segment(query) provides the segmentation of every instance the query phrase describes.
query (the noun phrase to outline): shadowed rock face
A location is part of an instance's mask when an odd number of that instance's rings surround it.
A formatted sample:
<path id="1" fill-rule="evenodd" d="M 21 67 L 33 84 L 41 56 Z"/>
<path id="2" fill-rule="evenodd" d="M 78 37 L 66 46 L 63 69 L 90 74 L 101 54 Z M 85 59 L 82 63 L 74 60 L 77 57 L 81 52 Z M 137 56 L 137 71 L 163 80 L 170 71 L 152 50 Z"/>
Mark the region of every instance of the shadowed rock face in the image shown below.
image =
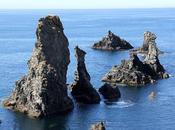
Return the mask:
<path id="1" fill-rule="evenodd" d="M 156 80 L 159 79 L 168 78 L 169 76 L 165 71 L 164 67 L 160 64 L 158 57 L 158 51 L 155 45 L 150 43 L 148 49 L 148 54 L 147 54 L 145 59 L 144 62 L 140 61 L 140 60 L 135 53 L 131 53 L 130 59 L 128 60 L 123 60 L 121 65 L 117 66 L 115 66 L 104 76 L 102 80 L 105 82 L 108 82 L 125 84 L 133 86 L 143 85 L 148 83 L 152 83 Z"/>
<path id="2" fill-rule="evenodd" d="M 116 51 L 123 50 L 128 50 L 133 48 L 131 44 L 128 42 L 122 39 L 118 36 L 117 36 L 110 31 L 108 31 L 108 35 L 105 37 L 100 41 L 94 44 L 92 48 L 94 49 L 105 50 L 111 50 L 109 51 L 116 50 Z"/>
<path id="3" fill-rule="evenodd" d="M 94 124 L 91 126 L 91 130 L 106 130 L 105 126 L 103 122 L 101 122 L 99 123 Z"/>
<path id="4" fill-rule="evenodd" d="M 82 103 L 89 104 L 99 103 L 100 101 L 100 97 L 96 90 L 95 90 L 90 82 L 90 76 L 87 71 L 86 69 L 85 62 L 85 58 L 84 60 L 85 56 L 86 52 L 85 52 L 79 48 L 77 47 L 79 46 L 75 47 L 75 55 L 77 59 L 77 71 L 75 73 L 75 82 L 71 85 L 72 89 L 72 92 L 71 92 L 73 96 L 77 101 Z"/>
<path id="5" fill-rule="evenodd" d="M 110 101 L 114 101 L 118 100 L 121 96 L 120 92 L 118 88 L 119 87 L 114 87 L 109 84 L 105 83 L 99 90 L 99 91 L 103 96 L 104 98 L 109 100 Z"/>
<path id="6" fill-rule="evenodd" d="M 68 97 L 67 92 L 66 80 L 67 68 L 70 61 L 69 56 L 68 41 L 63 31 L 63 27 L 59 17 L 55 16 L 48 16 L 39 20 L 38 26 L 36 31 L 37 39 L 34 50 L 32 56 L 28 62 L 28 66 L 29 70 L 27 75 L 22 77 L 22 79 L 16 82 L 16 86 L 12 94 L 4 103 L 5 106 L 18 111 L 23 112 L 33 117 L 41 117 L 69 111 L 73 109 L 73 104 L 72 100 Z"/>
<path id="7" fill-rule="evenodd" d="M 150 43 L 151 44 L 153 44 L 153 46 L 154 46 L 156 50 L 158 55 L 161 53 L 164 53 L 162 52 L 158 49 L 155 41 L 157 38 L 157 36 L 153 33 L 149 31 L 146 31 L 144 34 L 144 41 L 142 47 L 141 47 L 137 49 L 133 50 L 133 52 L 138 53 L 146 54 L 147 56 L 148 52 Z"/>

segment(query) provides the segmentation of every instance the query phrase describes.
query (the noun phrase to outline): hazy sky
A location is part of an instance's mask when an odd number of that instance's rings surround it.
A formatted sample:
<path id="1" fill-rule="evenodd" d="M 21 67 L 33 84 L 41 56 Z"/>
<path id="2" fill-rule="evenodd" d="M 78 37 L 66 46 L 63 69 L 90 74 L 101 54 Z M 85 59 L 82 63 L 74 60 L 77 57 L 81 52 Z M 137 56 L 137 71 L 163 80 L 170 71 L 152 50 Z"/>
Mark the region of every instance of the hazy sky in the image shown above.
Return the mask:
<path id="1" fill-rule="evenodd" d="M 0 9 L 14 9 L 18 8 L 23 9 L 62 9 L 87 9 L 112 8 L 151 8 L 170 7 L 175 7 L 175 0 L 0 0 Z"/>

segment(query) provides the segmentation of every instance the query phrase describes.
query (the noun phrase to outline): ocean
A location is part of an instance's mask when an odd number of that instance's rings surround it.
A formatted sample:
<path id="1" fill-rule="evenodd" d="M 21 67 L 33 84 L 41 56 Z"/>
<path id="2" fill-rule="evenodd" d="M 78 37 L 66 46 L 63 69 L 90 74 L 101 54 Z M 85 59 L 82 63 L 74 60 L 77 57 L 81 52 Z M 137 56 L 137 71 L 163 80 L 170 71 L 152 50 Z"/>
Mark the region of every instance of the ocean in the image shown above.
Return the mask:
<path id="1" fill-rule="evenodd" d="M 104 121 L 107 128 L 107 130 L 171 130 L 175 129 L 175 57 L 175 9 L 112 9 L 110 10 L 0 10 L 0 103 L 0 119 L 2 122 L 0 125 L 0 130 L 88 130 L 91 124 L 100 121 Z M 67 83 L 72 83 L 74 79 L 74 72 L 76 68 L 76 60 L 74 54 L 74 47 L 77 45 L 85 51 L 87 52 L 86 59 L 86 67 L 91 76 L 91 81 L 94 87 L 97 89 L 102 86 L 101 78 L 110 70 L 112 66 L 120 64 L 122 59 L 128 59 L 129 55 L 128 51 L 113 52 L 103 51 L 99 51 L 91 49 L 92 44 L 102 39 L 107 33 L 110 30 L 131 43 L 136 48 L 143 44 L 143 33 L 146 31 L 154 32 L 157 36 L 156 42 L 161 51 L 166 52 L 160 56 L 160 61 L 164 66 L 167 72 L 171 75 L 169 79 L 157 81 L 155 84 L 150 84 L 140 88 L 124 87 L 119 87 L 122 97 L 118 102 L 106 103 L 103 99 L 100 104 L 94 105 L 85 105 L 75 103 L 75 109 L 71 112 L 65 115 L 56 116 L 44 119 L 30 119 L 24 114 L 5 109 L 2 105 L 2 101 L 10 95 L 15 85 L 15 82 L 27 73 L 27 62 L 32 53 L 36 39 L 35 34 L 36 29 L 39 18 L 49 15 L 58 15 L 63 23 L 65 33 L 69 40 L 69 45 L 71 56 L 71 61 L 67 76 Z M 154 100 L 150 100 L 148 96 L 153 90 L 156 94 L 156 98 Z"/>

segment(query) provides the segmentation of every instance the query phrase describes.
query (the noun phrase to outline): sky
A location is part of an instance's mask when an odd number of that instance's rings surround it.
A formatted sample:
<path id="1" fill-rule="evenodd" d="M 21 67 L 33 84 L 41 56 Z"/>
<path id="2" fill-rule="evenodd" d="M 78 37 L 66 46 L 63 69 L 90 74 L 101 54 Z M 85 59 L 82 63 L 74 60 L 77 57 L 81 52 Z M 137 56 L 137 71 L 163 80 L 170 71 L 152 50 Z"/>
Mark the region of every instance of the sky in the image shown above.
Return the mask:
<path id="1" fill-rule="evenodd" d="M 175 0 L 0 0 L 0 9 L 108 9 L 127 8 L 171 8 L 175 7 Z"/>

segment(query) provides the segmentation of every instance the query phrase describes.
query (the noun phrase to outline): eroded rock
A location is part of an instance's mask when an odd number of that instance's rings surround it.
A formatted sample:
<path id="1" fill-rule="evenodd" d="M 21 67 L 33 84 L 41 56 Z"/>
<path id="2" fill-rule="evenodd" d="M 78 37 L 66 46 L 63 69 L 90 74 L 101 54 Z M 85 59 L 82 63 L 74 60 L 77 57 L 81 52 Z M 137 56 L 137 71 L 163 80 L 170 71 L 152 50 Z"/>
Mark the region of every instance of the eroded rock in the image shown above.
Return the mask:
<path id="1" fill-rule="evenodd" d="M 105 126 L 103 122 L 99 122 L 101 123 L 97 123 L 92 125 L 90 130 L 106 130 Z"/>
<path id="2" fill-rule="evenodd" d="M 152 83 L 159 79 L 161 79 L 168 78 L 169 76 L 165 71 L 164 67 L 160 64 L 158 57 L 158 51 L 154 43 L 149 43 L 148 52 L 144 61 L 142 61 L 138 58 L 137 54 L 133 53 L 130 54 L 130 59 L 128 60 L 123 60 L 121 65 L 117 66 L 115 66 L 104 76 L 102 80 L 105 82 L 108 82 L 126 84 L 132 86 L 144 85 L 148 83 Z"/>
<path id="3" fill-rule="evenodd" d="M 149 46 L 151 44 L 153 44 L 154 48 L 155 47 L 157 54 L 158 55 L 162 53 L 163 53 L 163 52 L 159 50 L 155 41 L 157 38 L 157 36 L 153 33 L 149 31 L 146 31 L 144 34 L 144 41 L 142 47 L 138 48 L 134 50 L 131 51 L 134 53 L 138 53 L 136 54 L 140 53 L 146 55 L 148 54 Z"/>
<path id="4" fill-rule="evenodd" d="M 108 31 L 108 35 L 106 36 L 100 41 L 94 44 L 92 48 L 94 49 L 103 50 L 111 50 L 109 51 L 116 50 L 116 51 L 123 50 L 128 50 L 133 48 L 133 47 L 130 43 L 123 39 L 122 39 L 118 36 L 117 36 L 110 31 Z"/>
<path id="5" fill-rule="evenodd" d="M 82 50 L 77 46 L 75 48 L 75 55 L 77 59 L 77 71 L 75 73 L 75 82 L 71 85 L 72 89 L 72 92 L 71 92 L 73 96 L 77 101 L 82 103 L 89 104 L 99 103 L 100 101 L 100 97 L 96 90 L 95 90 L 90 82 L 90 76 L 88 72 L 87 71 L 85 64 L 85 56 L 86 52 Z"/>
<path id="6" fill-rule="evenodd" d="M 68 40 L 64 34 L 62 24 L 58 16 L 48 16 L 40 19 L 38 25 L 36 32 L 37 39 L 34 50 L 32 56 L 28 62 L 28 74 L 22 77 L 22 79 L 16 82 L 16 86 L 12 94 L 8 99 L 4 101 L 4 106 L 18 111 L 23 112 L 33 117 L 39 117 L 48 116 L 69 111 L 73 109 L 73 104 L 72 100 L 68 96 L 67 91 L 66 80 L 67 68 L 70 61 L 69 57 Z"/>
<path id="7" fill-rule="evenodd" d="M 121 96 L 120 92 L 118 88 L 118 87 L 111 86 L 111 85 L 106 83 L 101 87 L 99 88 L 99 92 L 102 94 L 105 99 L 112 101 L 118 100 Z"/>

